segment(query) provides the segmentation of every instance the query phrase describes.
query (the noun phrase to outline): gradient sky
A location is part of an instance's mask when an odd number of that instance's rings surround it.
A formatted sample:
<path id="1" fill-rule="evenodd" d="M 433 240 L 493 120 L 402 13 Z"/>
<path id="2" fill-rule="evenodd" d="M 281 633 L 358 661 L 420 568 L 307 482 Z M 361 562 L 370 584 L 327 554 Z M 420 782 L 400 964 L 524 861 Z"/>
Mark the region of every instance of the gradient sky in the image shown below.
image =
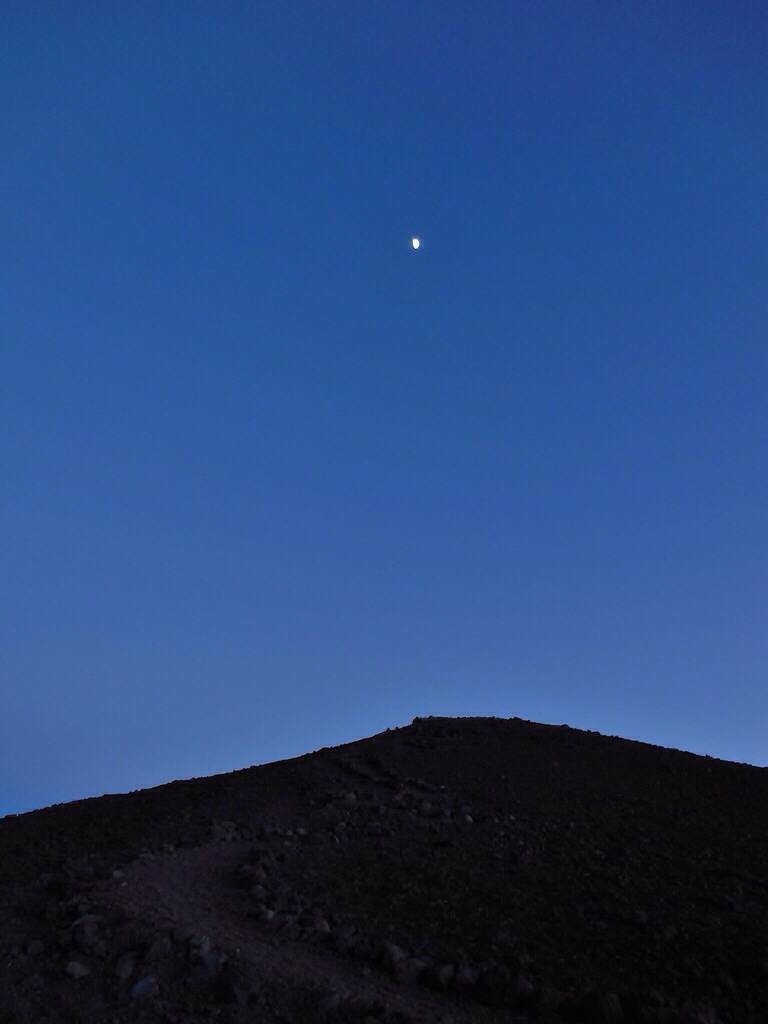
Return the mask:
<path id="1" fill-rule="evenodd" d="M 288 758 L 406 724 L 416 715 L 491 715 L 570 725 L 758 765 L 768 764 L 767 605 L 768 75 L 768 20 L 763 3 L 725 0 L 690 3 L 407 0 L 141 3 L 4 2 L 0 11 L 1 224 L 0 345 L 0 815 Z"/>

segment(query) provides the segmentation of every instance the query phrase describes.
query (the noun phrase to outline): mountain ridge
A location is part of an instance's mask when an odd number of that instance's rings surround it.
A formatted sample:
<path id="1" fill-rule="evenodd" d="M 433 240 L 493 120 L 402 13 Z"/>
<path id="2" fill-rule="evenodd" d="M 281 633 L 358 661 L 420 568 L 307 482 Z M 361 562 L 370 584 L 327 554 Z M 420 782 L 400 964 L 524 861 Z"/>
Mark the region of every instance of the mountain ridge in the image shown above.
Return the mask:
<path id="1" fill-rule="evenodd" d="M 768 774 L 761 768 L 585 730 L 515 718 L 417 716 L 410 724 L 284 760 L 120 794 L 92 797 L 0 819 L 0 964 L 0 1021 L 176 1021 L 192 1024 L 212 1019 L 250 1024 L 255 1020 L 506 1021 L 749 1024 L 768 1019 Z"/>

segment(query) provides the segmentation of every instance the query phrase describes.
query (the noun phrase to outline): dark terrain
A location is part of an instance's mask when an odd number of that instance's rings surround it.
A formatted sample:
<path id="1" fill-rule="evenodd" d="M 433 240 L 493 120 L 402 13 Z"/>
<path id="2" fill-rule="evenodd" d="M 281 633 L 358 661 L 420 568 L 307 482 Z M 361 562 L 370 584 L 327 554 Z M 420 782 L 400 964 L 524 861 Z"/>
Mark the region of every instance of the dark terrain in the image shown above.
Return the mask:
<path id="1" fill-rule="evenodd" d="M 125 1022 L 268 1024 L 279 1022 L 551 1022 L 762 1024 L 768 1020 L 768 770 L 586 731 L 497 718 L 426 718 L 372 737 L 280 762 L 130 793 L 82 800 L 0 820 L 0 1024 L 121 1024 Z"/>

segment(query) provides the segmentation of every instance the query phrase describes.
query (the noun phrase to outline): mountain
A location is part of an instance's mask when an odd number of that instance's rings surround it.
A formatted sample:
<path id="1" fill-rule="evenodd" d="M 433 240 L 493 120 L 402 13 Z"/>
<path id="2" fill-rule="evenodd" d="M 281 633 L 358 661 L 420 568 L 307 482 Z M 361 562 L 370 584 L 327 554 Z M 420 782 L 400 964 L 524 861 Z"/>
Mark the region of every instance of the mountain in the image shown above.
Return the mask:
<path id="1" fill-rule="evenodd" d="M 755 1024 L 768 1020 L 768 770 L 583 730 L 513 719 L 428 717 L 365 739 L 221 775 L 174 782 L 138 792 L 87 799 L 0 819 L 0 1024 L 122 1024 L 128 1022 L 275 1024 L 279 1022 L 389 1024 L 544 1021 L 619 1024 Z"/>

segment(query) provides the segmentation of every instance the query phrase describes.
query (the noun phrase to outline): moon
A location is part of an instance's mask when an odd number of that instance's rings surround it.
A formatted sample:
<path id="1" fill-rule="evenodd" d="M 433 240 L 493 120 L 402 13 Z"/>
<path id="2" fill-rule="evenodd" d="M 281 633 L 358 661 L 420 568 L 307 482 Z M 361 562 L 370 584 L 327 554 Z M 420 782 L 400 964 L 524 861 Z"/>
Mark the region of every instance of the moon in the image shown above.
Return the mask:
<path id="1" fill-rule="evenodd" d="M 414 237 L 411 240 L 411 245 L 414 250 L 418 250 L 421 244 L 420 238 Z"/>

